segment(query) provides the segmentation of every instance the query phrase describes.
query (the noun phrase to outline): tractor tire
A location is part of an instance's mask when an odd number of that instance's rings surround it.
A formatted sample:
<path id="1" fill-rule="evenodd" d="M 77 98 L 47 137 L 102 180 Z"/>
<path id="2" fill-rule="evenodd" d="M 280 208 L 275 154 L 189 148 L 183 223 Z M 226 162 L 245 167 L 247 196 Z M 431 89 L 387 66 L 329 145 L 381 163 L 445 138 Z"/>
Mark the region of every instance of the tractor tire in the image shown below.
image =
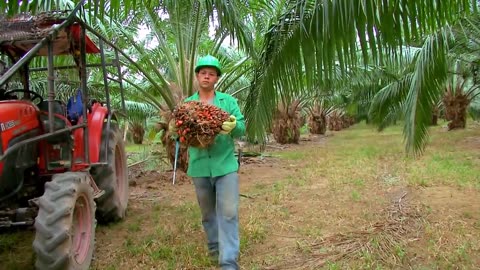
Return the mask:
<path id="1" fill-rule="evenodd" d="M 129 189 L 126 154 L 122 134 L 116 123 L 112 123 L 109 132 L 104 124 L 102 135 L 100 151 L 100 160 L 104 159 L 106 153 L 108 157 L 107 165 L 101 165 L 92 169 L 91 174 L 98 187 L 106 192 L 97 199 L 97 211 L 96 216 L 98 221 L 104 224 L 120 220 L 125 217 L 128 203 L 129 193 Z M 105 143 L 108 139 L 108 150 Z"/>
<path id="2" fill-rule="evenodd" d="M 43 270 L 61 270 L 65 269 L 84 270 L 88 269 L 92 260 L 94 248 L 94 242 L 96 222 L 95 217 L 95 206 L 93 190 L 89 183 L 90 179 L 89 173 L 81 172 L 67 172 L 60 174 L 53 175 L 52 181 L 45 183 L 45 191 L 38 201 L 39 211 L 34 224 L 36 231 L 36 235 L 33 244 L 33 248 L 36 254 L 36 259 L 35 268 Z"/>

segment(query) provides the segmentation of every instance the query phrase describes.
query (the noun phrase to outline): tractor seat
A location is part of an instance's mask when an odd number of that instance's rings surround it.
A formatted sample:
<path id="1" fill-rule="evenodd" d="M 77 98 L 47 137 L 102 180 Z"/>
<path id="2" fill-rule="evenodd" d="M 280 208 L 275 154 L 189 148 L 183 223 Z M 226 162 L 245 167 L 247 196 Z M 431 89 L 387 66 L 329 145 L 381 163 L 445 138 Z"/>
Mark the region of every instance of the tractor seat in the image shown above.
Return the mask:
<path id="1" fill-rule="evenodd" d="M 63 102 L 59 100 L 54 100 L 53 105 L 53 113 L 58 114 L 64 116 L 66 116 L 66 111 L 65 106 Z M 40 110 L 48 113 L 48 100 L 43 100 L 38 106 L 38 107 Z"/>
<path id="2" fill-rule="evenodd" d="M 50 123 L 48 119 L 48 113 L 42 112 L 40 115 L 40 119 L 43 125 L 43 128 L 47 134 L 50 130 L 50 126 L 53 125 L 53 131 L 55 131 L 66 128 L 67 126 L 71 126 L 67 119 L 65 118 L 60 117 L 60 115 L 54 114 L 53 121 L 53 123 Z M 50 137 L 45 140 L 51 143 L 57 143 L 66 141 L 70 135 L 69 133 L 65 133 Z"/>
<path id="3" fill-rule="evenodd" d="M 50 132 L 50 125 L 54 124 L 53 125 L 53 131 L 59 130 L 65 128 L 70 124 L 66 118 L 61 118 L 66 116 L 66 112 L 65 105 L 62 101 L 58 100 L 54 100 L 53 105 L 53 112 L 54 114 L 53 123 L 49 123 L 48 118 L 48 100 L 43 100 L 38 106 L 41 112 L 40 115 L 40 119 L 43 125 L 45 132 Z M 57 143 L 65 141 L 68 139 L 64 136 L 69 136 L 69 134 L 65 133 L 48 138 L 45 140 L 51 143 Z"/>

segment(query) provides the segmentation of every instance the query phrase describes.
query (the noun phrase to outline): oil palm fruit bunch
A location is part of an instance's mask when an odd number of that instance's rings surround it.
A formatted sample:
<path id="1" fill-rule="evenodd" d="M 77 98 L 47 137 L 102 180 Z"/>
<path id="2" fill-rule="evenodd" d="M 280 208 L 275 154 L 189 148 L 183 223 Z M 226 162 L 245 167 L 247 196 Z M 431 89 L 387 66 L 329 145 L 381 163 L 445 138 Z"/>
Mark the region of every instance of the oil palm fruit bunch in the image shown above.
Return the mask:
<path id="1" fill-rule="evenodd" d="M 229 114 L 214 105 L 206 104 L 202 102 L 194 101 L 190 101 L 181 104 L 175 108 L 172 115 L 175 121 L 175 124 L 180 142 L 187 145 L 202 148 L 208 148 L 214 141 L 215 137 L 221 130 L 222 123 L 229 119 Z"/>

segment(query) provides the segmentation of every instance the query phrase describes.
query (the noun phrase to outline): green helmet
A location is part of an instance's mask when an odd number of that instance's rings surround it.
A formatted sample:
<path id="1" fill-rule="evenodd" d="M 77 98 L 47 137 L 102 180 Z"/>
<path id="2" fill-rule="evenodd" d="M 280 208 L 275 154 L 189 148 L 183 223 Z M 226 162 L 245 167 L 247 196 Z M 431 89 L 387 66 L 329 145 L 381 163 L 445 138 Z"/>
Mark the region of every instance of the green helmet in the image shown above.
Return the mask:
<path id="1" fill-rule="evenodd" d="M 198 73 L 201 68 L 204 67 L 212 67 L 216 69 L 217 69 L 218 75 L 219 77 L 221 74 L 221 67 L 220 63 L 218 59 L 210 55 L 205 55 L 207 56 L 201 57 L 199 58 L 197 64 L 195 68 L 195 72 Z"/>

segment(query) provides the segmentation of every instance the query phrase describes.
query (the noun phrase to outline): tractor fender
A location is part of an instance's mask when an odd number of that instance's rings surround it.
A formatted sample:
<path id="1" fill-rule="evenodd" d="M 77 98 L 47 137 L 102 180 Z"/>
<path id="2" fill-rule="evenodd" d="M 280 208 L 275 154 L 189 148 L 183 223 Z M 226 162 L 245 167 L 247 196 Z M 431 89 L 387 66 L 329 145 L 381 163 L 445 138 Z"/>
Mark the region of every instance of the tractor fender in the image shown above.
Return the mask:
<path id="1" fill-rule="evenodd" d="M 89 116 L 88 126 L 89 138 L 89 143 L 90 163 L 96 163 L 100 161 L 101 138 L 102 134 L 103 128 L 104 123 L 108 114 L 108 110 L 107 107 L 102 107 L 99 103 L 95 103 L 92 107 L 92 112 Z"/>
<path id="2" fill-rule="evenodd" d="M 88 132 L 90 163 L 95 163 L 99 162 L 100 155 L 101 141 L 101 137 L 104 123 L 107 117 L 108 113 L 107 107 L 103 107 L 100 103 L 95 103 L 91 109 L 91 113 L 88 114 L 88 119 L 87 123 L 88 127 Z M 80 128 L 75 130 L 74 133 L 75 148 L 74 151 L 74 161 L 83 160 L 85 148 L 83 143 L 84 129 Z M 81 123 L 83 120 L 81 116 L 78 122 Z"/>

